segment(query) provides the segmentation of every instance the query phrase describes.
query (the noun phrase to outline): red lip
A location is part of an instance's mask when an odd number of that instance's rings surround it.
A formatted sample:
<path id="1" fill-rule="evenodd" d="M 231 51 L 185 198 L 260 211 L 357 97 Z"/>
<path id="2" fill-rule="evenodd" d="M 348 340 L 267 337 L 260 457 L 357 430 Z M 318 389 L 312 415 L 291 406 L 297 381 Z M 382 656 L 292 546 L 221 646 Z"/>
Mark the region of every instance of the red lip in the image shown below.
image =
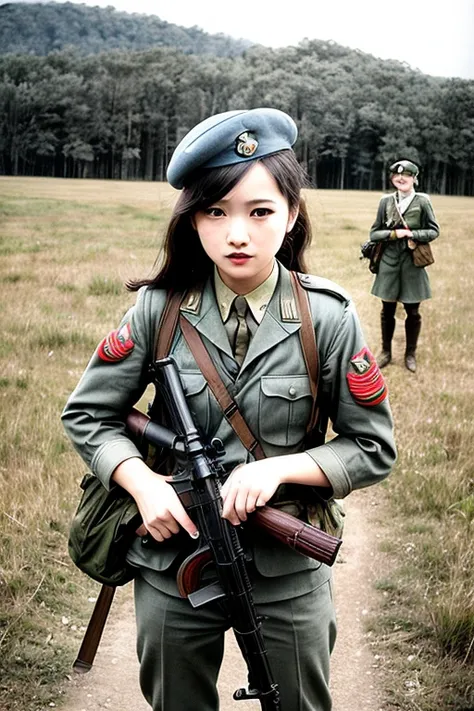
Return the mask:
<path id="1" fill-rule="evenodd" d="M 245 262 L 252 258 L 251 256 L 244 253 L 232 253 L 226 256 L 231 261 L 236 264 L 240 263 L 240 264 Z"/>

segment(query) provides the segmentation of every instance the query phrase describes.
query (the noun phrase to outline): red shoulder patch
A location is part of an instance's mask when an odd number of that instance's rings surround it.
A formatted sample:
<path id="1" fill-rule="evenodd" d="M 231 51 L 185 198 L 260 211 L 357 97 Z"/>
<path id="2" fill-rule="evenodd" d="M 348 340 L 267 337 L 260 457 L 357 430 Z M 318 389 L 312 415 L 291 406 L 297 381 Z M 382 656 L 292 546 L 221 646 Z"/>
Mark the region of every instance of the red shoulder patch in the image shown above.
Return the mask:
<path id="1" fill-rule="evenodd" d="M 110 362 L 115 362 L 125 359 L 131 352 L 135 345 L 131 337 L 130 323 L 126 323 L 120 328 L 113 331 L 103 339 L 98 348 L 98 355 L 103 361 Z"/>
<path id="2" fill-rule="evenodd" d="M 358 353 L 351 357 L 350 364 L 352 371 L 347 374 L 347 378 L 348 386 L 352 396 L 357 403 L 363 406 L 374 406 L 379 404 L 387 397 L 388 393 L 387 387 L 384 379 L 374 357 L 369 349 L 365 346 Z"/>

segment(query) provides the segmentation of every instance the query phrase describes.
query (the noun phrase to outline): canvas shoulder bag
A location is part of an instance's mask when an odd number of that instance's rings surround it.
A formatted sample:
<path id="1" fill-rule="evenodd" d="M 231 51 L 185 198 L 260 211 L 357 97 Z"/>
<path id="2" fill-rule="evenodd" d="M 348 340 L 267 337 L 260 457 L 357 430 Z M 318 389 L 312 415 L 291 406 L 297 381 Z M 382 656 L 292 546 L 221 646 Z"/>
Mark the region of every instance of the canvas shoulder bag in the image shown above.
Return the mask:
<path id="1" fill-rule="evenodd" d="M 68 549 L 71 559 L 80 570 L 97 582 L 114 587 L 124 585 L 135 577 L 137 570 L 126 562 L 127 552 L 142 521 L 140 514 L 133 498 L 121 487 L 114 484 L 109 491 L 104 487 L 97 477 L 90 473 L 85 475 L 80 485 L 83 492 L 70 526 L 68 541 Z M 168 295 L 161 319 L 156 350 L 166 356 L 170 347 L 177 321 L 182 295 L 177 293 Z"/>

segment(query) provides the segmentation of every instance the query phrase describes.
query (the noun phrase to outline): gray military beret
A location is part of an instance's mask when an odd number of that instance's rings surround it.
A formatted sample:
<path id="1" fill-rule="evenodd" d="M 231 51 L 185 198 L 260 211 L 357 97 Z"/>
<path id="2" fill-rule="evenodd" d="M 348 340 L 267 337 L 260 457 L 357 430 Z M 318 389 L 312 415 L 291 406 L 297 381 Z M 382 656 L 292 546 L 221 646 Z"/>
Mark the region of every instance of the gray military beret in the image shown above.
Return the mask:
<path id="1" fill-rule="evenodd" d="M 391 174 L 397 174 L 405 172 L 410 174 L 414 176 L 417 176 L 419 172 L 419 168 L 413 162 L 406 160 L 401 160 L 396 162 L 390 166 L 389 170 Z"/>
<path id="2" fill-rule="evenodd" d="M 230 111 L 211 116 L 197 125 L 183 138 L 174 151 L 167 170 L 167 180 L 175 189 L 180 189 L 185 185 L 187 177 L 198 168 L 214 168 L 257 159 L 292 147 L 297 137 L 297 128 L 292 118 L 282 111 L 271 108 L 258 108 L 253 110 Z"/>

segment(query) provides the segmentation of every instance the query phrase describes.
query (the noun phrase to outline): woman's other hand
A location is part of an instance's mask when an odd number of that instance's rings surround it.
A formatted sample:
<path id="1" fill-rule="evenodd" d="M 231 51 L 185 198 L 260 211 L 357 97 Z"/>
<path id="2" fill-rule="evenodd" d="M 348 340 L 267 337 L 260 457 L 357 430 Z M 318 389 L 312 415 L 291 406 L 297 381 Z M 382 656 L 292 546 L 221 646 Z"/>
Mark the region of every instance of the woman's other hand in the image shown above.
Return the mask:
<path id="1" fill-rule="evenodd" d="M 409 238 L 413 236 L 413 234 L 411 230 L 407 228 L 400 228 L 395 230 L 396 235 L 398 239 L 407 238 Z"/>
<path id="2" fill-rule="evenodd" d="M 221 494 L 223 502 L 223 517 L 229 520 L 232 524 L 237 525 L 246 520 L 248 515 L 258 507 L 265 505 L 282 482 L 282 474 L 277 457 L 237 466 L 232 472 L 221 489 Z"/>
<path id="3" fill-rule="evenodd" d="M 263 506 L 269 501 L 281 484 L 299 484 L 326 488 L 330 488 L 331 484 L 324 473 L 308 453 L 304 452 L 294 454 L 268 458 L 238 466 L 234 469 L 221 489 L 221 494 L 223 502 L 223 517 L 229 520 L 232 524 L 237 525 L 241 522 L 247 520 L 247 516 L 258 507 Z"/>

